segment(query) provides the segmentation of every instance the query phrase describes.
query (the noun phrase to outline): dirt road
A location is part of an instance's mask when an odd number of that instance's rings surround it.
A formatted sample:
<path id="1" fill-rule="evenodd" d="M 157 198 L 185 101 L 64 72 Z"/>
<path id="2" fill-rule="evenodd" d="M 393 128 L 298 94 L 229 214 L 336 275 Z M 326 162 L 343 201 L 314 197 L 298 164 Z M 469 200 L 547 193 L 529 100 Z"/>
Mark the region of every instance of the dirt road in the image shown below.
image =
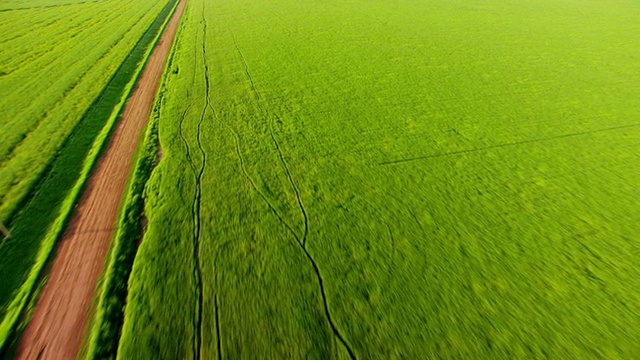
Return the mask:
<path id="1" fill-rule="evenodd" d="M 182 0 L 156 46 L 127 104 L 106 151 L 89 180 L 68 228 L 63 236 L 48 280 L 33 312 L 33 317 L 24 332 L 18 348 L 17 359 L 75 359 L 82 344 L 98 279 L 101 274 L 117 217 L 118 209 L 140 134 L 149 118 L 165 64 L 173 42 L 186 1 Z"/>

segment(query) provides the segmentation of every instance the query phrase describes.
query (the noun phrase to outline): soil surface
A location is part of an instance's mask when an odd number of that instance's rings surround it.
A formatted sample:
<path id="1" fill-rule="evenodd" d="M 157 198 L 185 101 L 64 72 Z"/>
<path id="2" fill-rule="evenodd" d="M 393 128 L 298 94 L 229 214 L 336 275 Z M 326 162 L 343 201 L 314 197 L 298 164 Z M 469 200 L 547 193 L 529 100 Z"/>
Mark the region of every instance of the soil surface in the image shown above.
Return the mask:
<path id="1" fill-rule="evenodd" d="M 173 42 L 186 1 L 182 0 L 163 33 L 142 73 L 140 78 L 125 107 L 122 118 L 117 125 L 104 156 L 100 159 L 90 178 L 67 228 L 60 241 L 57 255 L 53 263 L 49 278 L 34 309 L 32 318 L 25 330 L 18 346 L 16 359 L 76 359 L 84 339 L 98 280 L 102 272 L 117 218 L 119 206 L 131 167 L 134 153 L 142 131 L 149 119 L 165 64 Z"/>

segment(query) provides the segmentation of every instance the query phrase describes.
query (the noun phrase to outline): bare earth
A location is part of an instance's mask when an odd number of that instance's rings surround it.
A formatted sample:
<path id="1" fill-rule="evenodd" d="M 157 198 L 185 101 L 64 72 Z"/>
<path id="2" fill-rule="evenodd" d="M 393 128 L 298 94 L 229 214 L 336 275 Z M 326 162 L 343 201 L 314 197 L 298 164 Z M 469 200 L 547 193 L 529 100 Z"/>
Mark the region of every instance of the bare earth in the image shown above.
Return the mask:
<path id="1" fill-rule="evenodd" d="M 165 64 L 173 42 L 185 4 L 182 0 L 155 48 L 125 108 L 122 118 L 113 134 L 104 157 L 100 160 L 89 180 L 68 228 L 60 241 L 58 253 L 54 261 L 50 275 L 34 310 L 32 319 L 26 328 L 19 344 L 17 359 L 75 359 L 82 345 L 98 280 L 101 274 L 117 217 L 118 209 L 140 134 L 149 118 Z"/>

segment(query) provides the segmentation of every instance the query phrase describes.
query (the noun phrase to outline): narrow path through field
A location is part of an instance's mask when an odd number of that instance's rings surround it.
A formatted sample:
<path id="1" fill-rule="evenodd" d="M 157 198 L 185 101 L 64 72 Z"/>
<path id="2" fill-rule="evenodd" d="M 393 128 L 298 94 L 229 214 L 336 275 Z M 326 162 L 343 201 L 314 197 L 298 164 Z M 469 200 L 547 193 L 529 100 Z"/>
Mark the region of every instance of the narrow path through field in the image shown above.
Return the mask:
<path id="1" fill-rule="evenodd" d="M 60 242 L 59 249 L 48 280 L 33 312 L 33 317 L 25 330 L 18 348 L 16 359 L 75 359 L 82 343 L 97 282 L 101 273 L 113 231 L 99 231 L 103 229 L 113 229 L 116 222 L 118 209 L 140 133 L 149 119 L 164 67 L 172 45 L 186 1 L 182 0 L 178 6 L 154 50 L 127 104 L 103 157 L 99 162 L 90 179 L 67 229 Z"/>

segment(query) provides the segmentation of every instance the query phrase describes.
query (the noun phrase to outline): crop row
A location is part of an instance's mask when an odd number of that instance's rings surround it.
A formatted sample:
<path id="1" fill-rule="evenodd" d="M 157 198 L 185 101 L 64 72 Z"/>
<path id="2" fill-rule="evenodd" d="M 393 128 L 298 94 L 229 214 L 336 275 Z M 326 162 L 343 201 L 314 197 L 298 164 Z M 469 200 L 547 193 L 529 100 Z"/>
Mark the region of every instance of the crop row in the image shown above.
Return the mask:
<path id="1" fill-rule="evenodd" d="M 59 23 L 32 27 L 27 35 L 4 44 L 0 68 L 6 74 L 0 77 L 0 106 L 3 110 L 0 120 L 0 186 L 0 219 L 8 221 L 19 203 L 29 191 L 82 115 L 99 94 L 114 72 L 159 10 L 160 4 L 154 0 L 131 7 L 128 2 L 112 3 L 107 7 L 102 3 L 89 3 L 81 6 L 86 7 L 80 16 L 73 17 L 73 6 L 60 11 L 65 15 Z M 5 12 L 4 17 L 20 16 Z M 41 16 L 57 15 L 49 12 Z M 23 45 L 33 43 L 33 47 Z M 63 36 L 55 36 L 61 32 Z"/>

